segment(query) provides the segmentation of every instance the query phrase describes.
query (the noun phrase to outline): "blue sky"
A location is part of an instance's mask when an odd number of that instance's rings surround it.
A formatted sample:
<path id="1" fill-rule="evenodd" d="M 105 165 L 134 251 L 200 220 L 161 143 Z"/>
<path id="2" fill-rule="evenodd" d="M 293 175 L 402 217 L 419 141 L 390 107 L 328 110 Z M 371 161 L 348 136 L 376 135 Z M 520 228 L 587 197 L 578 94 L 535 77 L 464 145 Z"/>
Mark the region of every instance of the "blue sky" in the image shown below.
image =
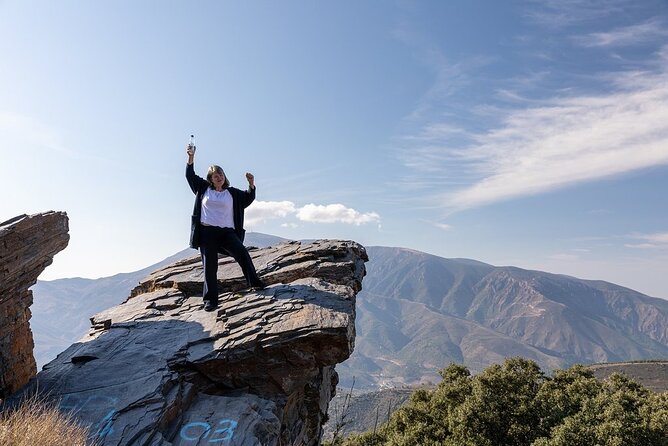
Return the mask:
<path id="1" fill-rule="evenodd" d="M 243 187 L 245 171 L 255 173 L 259 198 L 247 212 L 247 229 L 290 238 L 344 238 L 370 245 L 403 246 L 450 258 L 461 257 L 614 282 L 659 297 L 668 298 L 668 5 L 660 0 L 428 1 L 197 1 L 116 1 L 112 2 L 3 0 L 0 6 L 0 153 L 2 161 L 0 219 L 54 209 L 69 212 L 71 242 L 40 278 L 99 277 L 140 269 L 186 247 L 193 199 L 184 179 L 185 145 L 192 132 L 197 144 L 196 170 L 203 175 L 209 163 L 221 164 L 236 187 Z"/>

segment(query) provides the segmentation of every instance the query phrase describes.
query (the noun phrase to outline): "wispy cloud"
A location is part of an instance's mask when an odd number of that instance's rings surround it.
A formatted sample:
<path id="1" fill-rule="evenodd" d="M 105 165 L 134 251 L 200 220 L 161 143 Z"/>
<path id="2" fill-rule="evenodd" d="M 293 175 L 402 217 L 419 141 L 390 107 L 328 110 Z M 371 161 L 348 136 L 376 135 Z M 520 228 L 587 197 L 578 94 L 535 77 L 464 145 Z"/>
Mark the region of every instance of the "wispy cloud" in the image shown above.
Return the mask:
<path id="1" fill-rule="evenodd" d="M 425 33 L 420 29 L 408 23 L 403 23 L 396 28 L 393 33 L 395 38 L 412 49 L 415 58 L 429 69 L 433 77 L 431 85 L 423 94 L 410 114 L 404 118 L 408 121 L 418 121 L 433 111 L 436 105 L 459 93 L 474 82 L 472 73 L 476 72 L 480 69 L 493 63 L 496 57 L 485 55 L 476 55 L 460 60 L 451 60 L 439 46 L 430 41 Z M 434 129 L 439 131 L 444 129 Z"/>
<path id="2" fill-rule="evenodd" d="M 74 157 L 75 153 L 64 144 L 62 135 L 55 129 L 31 117 L 17 113 L 4 111 L 0 111 L 0 132 L 3 136 L 4 142 L 21 147 L 29 145 L 44 149 L 48 149 L 69 157 Z"/>
<path id="3" fill-rule="evenodd" d="M 434 80 L 429 88 L 420 99 L 417 106 L 410 115 L 406 116 L 406 120 L 418 120 L 429 114 L 434 108 L 435 104 L 441 103 L 456 94 L 460 92 L 473 83 L 472 74 L 477 70 L 492 63 L 493 58 L 484 56 L 472 57 L 466 60 L 455 62 L 450 62 L 439 50 L 432 48 L 424 51 L 425 55 L 423 59 L 428 60 L 428 64 L 434 72 Z"/>
<path id="4" fill-rule="evenodd" d="M 20 147 L 23 153 L 33 153 L 32 157 L 39 163 L 40 154 L 51 153 L 73 160 L 87 160 L 93 165 L 103 166 L 128 172 L 135 172 L 137 168 L 130 163 L 102 156 L 93 150 L 87 150 L 67 144 L 66 130 L 55 127 L 34 117 L 10 111 L 0 111 L 0 135 L 2 135 L 2 142 L 9 147 Z M 164 172 L 149 170 L 148 174 L 159 177 L 170 178 Z M 144 169 L 141 174 L 147 174 Z"/>
<path id="5" fill-rule="evenodd" d="M 626 246 L 624 247 L 635 249 L 655 249 L 660 248 L 660 246 L 655 244 L 649 243 L 645 243 L 629 244 L 631 243 L 623 245 Z"/>
<path id="6" fill-rule="evenodd" d="M 662 233 L 642 234 L 638 234 L 638 233 L 630 235 L 630 238 L 642 241 L 641 243 L 629 243 L 624 246 L 628 248 L 639 249 L 668 249 L 668 232 L 660 232 Z"/>
<path id="7" fill-rule="evenodd" d="M 409 141 L 421 141 L 425 142 L 432 141 L 439 141 L 447 137 L 466 135 L 467 133 L 463 128 L 456 126 L 451 123 L 430 123 L 422 128 L 420 133 L 416 135 L 407 135 L 403 137 L 404 140 Z"/>
<path id="8" fill-rule="evenodd" d="M 370 223 L 380 223 L 380 218 L 379 214 L 372 212 L 363 213 L 339 203 L 335 204 L 319 205 L 311 203 L 299 208 L 292 201 L 261 201 L 257 200 L 246 210 L 246 220 L 249 225 L 256 225 L 274 219 L 286 218 L 293 215 L 300 221 L 316 223 L 338 223 L 358 225 Z M 287 227 L 295 227 L 294 223 L 286 222 L 281 225 Z"/>
<path id="9" fill-rule="evenodd" d="M 579 259 L 579 256 L 575 254 L 567 253 L 559 253 L 549 256 L 549 258 L 553 260 L 566 261 L 574 261 Z"/>
<path id="10" fill-rule="evenodd" d="M 452 229 L 452 226 L 448 224 L 442 223 L 434 223 L 434 226 L 442 230 L 443 230 L 447 231 Z"/>
<path id="11" fill-rule="evenodd" d="M 428 174 L 438 172 L 468 182 L 468 186 L 446 193 L 440 197 L 441 204 L 453 210 L 469 208 L 517 197 L 538 194 L 580 182 L 588 181 L 658 165 L 668 164 L 668 60 L 665 49 L 661 53 L 661 69 L 656 72 L 629 72 L 604 78 L 613 91 L 606 95 L 584 95 L 550 99 L 538 105 L 508 110 L 496 110 L 502 117 L 499 126 L 486 132 L 466 134 L 471 143 L 456 145 L 446 138 L 440 145 L 434 138 L 403 152 L 401 156 L 406 166 Z M 440 133 L 453 133 L 447 125 L 439 132 L 439 125 L 431 124 L 423 135 L 436 136 Z"/>
<path id="12" fill-rule="evenodd" d="M 577 261 L 582 259 L 582 257 L 586 257 L 591 251 L 590 249 L 586 248 L 572 248 L 565 251 L 556 253 L 547 257 L 552 260 L 569 262 L 573 261 Z"/>
<path id="13" fill-rule="evenodd" d="M 646 42 L 661 37 L 668 36 L 668 28 L 665 22 L 655 18 L 643 23 L 617 28 L 608 32 L 598 32 L 576 37 L 573 39 L 578 43 L 587 47 L 599 47 L 630 46 Z"/>
<path id="14" fill-rule="evenodd" d="M 525 15 L 531 20 L 542 26 L 553 28 L 561 28 L 575 25 L 603 18 L 613 14 L 622 12 L 625 6 L 631 3 L 629 0 L 533 0 L 534 7 Z"/>
<path id="15" fill-rule="evenodd" d="M 651 242 L 658 243 L 664 243 L 668 244 L 668 232 L 661 232 L 663 233 L 643 234 L 638 235 L 635 237 L 642 239 L 647 240 Z"/>
<path id="16" fill-rule="evenodd" d="M 449 231 L 453 229 L 452 225 L 446 223 L 423 219 L 425 220 L 421 220 L 421 221 L 437 228 L 444 231 Z"/>

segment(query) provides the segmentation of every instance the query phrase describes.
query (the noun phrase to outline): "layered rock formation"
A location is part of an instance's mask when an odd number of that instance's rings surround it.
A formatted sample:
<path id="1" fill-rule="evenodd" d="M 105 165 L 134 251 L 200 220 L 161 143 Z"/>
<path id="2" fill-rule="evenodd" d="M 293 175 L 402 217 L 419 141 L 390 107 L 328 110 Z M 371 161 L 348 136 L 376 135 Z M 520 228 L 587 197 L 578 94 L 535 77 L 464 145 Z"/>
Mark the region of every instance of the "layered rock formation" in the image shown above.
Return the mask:
<path id="1" fill-rule="evenodd" d="M 31 314 L 29 308 L 33 301 L 32 292 L 28 289 L 36 283 L 38 277 L 46 267 L 52 263 L 53 256 L 67 246 L 69 240 L 67 215 L 62 212 L 48 212 L 29 216 L 21 215 L 0 224 L 0 400 L 17 390 L 28 382 L 36 374 L 36 366 L 33 354 L 33 339 L 29 324 Z"/>
<path id="2" fill-rule="evenodd" d="M 91 434 L 101 445 L 314 445 L 319 443 L 327 408 L 338 380 L 334 365 L 348 358 L 354 346 L 355 299 L 365 272 L 366 251 L 355 242 L 317 241 L 307 244 L 292 242 L 250 252 L 259 273 L 269 287 L 259 292 L 245 292 L 241 270 L 230 257 L 219 259 L 220 310 L 210 313 L 203 311 L 201 293 L 203 275 L 199 256 L 194 256 L 157 271 L 144 280 L 124 303 L 93 316 L 91 333 L 45 366 L 25 392 L 36 388 L 58 401 L 61 409 L 71 411 L 91 428 Z"/>

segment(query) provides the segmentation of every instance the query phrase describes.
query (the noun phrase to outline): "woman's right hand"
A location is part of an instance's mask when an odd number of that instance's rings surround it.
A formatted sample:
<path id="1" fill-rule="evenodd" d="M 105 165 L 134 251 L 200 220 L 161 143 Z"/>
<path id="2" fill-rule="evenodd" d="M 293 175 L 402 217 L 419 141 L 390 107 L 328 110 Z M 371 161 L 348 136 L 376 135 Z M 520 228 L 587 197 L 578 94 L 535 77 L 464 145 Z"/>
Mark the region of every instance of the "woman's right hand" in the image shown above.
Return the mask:
<path id="1" fill-rule="evenodd" d="M 191 144 L 189 144 L 188 143 L 186 152 L 188 156 L 188 164 L 193 164 L 195 151 L 197 147 Z"/>

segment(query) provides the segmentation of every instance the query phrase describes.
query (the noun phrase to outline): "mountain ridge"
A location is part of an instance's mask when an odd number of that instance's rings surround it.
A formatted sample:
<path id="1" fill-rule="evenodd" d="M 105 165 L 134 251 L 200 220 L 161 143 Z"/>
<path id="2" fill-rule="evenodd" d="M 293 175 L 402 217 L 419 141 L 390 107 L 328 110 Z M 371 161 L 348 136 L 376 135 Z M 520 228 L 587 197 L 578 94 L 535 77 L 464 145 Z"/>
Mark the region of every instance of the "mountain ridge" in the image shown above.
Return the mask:
<path id="1" fill-rule="evenodd" d="M 497 267 L 476 261 L 448 259 L 404 249 L 369 246 L 368 274 L 358 300 L 358 330 L 357 347 L 351 358 L 338 368 L 351 367 L 343 376 L 355 374 L 358 385 L 387 387 L 438 381 L 437 370 L 452 362 L 463 363 L 476 373 L 492 362 L 501 362 L 507 356 L 523 356 L 534 360 L 547 370 L 566 367 L 576 362 L 585 363 L 666 357 L 668 353 L 668 302 L 611 283 L 512 267 Z"/>
<path id="2" fill-rule="evenodd" d="M 574 363 L 595 363 L 668 357 L 668 301 L 646 295 L 612 283 L 508 266 L 497 267 L 472 259 L 449 259 L 406 248 L 368 246 L 367 278 L 357 300 L 356 347 L 351 357 L 337 366 L 343 387 L 349 386 L 354 376 L 359 389 L 373 389 L 440 381 L 437 371 L 451 362 L 463 363 L 475 373 L 495 362 L 502 362 L 507 356 L 522 356 L 534 360 L 544 369 L 564 368 Z M 127 292 L 117 293 L 115 299 L 123 299 L 129 294 L 131 277 L 121 274 L 104 279 L 100 284 L 119 282 L 127 288 Z M 102 301 L 107 294 L 95 291 L 91 281 L 89 299 Z M 39 292 L 50 285 L 37 283 L 35 308 L 49 297 L 42 299 Z M 44 328 L 35 327 L 36 353 L 40 353 L 40 334 Z M 263 235 L 265 242 L 271 242 L 272 236 Z M 59 328 L 50 332 L 63 333 Z M 59 353 L 53 344 L 52 352 Z"/>

